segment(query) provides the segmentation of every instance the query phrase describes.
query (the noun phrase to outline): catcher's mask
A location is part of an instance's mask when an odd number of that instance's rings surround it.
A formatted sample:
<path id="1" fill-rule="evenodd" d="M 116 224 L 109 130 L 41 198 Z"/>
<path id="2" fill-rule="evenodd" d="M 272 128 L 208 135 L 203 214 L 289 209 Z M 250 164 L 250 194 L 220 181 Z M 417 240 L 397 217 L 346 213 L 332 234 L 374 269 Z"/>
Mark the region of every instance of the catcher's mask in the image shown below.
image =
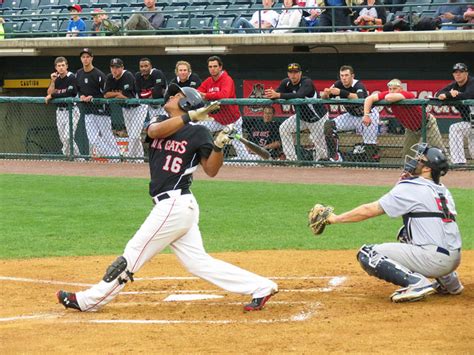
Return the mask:
<path id="1" fill-rule="evenodd" d="M 196 89 L 188 87 L 180 87 L 173 83 L 169 85 L 164 97 L 165 103 L 169 100 L 170 97 L 175 95 L 178 93 L 182 93 L 185 97 L 180 99 L 178 104 L 181 109 L 186 112 L 200 108 L 204 106 L 204 101 L 199 93 Z"/>
<path id="2" fill-rule="evenodd" d="M 415 154 L 414 156 L 406 155 L 405 158 L 404 171 L 409 173 L 413 175 L 419 163 L 431 168 L 431 173 L 433 181 L 438 184 L 441 176 L 445 176 L 449 168 L 447 160 L 442 150 L 436 147 L 431 147 L 426 143 L 412 145 L 411 149 Z"/>

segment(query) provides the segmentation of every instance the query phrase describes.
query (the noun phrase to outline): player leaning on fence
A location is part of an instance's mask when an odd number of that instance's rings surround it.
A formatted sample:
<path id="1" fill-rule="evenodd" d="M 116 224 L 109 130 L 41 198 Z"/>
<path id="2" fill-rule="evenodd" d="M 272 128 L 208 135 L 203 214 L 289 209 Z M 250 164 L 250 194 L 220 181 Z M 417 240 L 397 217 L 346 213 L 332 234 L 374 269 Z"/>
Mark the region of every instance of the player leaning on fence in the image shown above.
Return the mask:
<path id="1" fill-rule="evenodd" d="M 402 159 L 409 153 L 410 147 L 419 142 L 422 137 L 422 111 L 419 105 L 391 105 L 390 107 L 394 115 L 405 129 L 405 136 L 402 154 Z M 370 95 L 365 99 L 364 108 L 364 114 L 370 114 L 374 103 L 381 100 L 385 100 L 393 104 L 406 99 L 415 99 L 415 95 L 411 92 L 403 90 L 401 81 L 398 79 L 392 79 L 387 85 L 389 90 Z M 433 115 L 426 113 L 426 139 L 429 144 L 439 147 L 445 151 L 441 136 L 436 119 Z"/>
<path id="2" fill-rule="evenodd" d="M 72 72 L 68 71 L 68 60 L 64 57 L 57 57 L 54 62 L 55 70 L 51 75 L 51 81 L 47 91 L 47 95 L 44 102 L 48 103 L 52 99 L 58 98 L 77 97 L 77 92 L 76 77 Z M 56 121 L 59 135 L 62 145 L 62 151 L 64 155 L 69 156 L 70 154 L 70 143 L 71 139 L 70 134 L 70 110 L 67 103 L 58 103 L 56 111 Z M 75 156 L 80 154 L 77 144 L 74 140 L 74 135 L 80 116 L 77 106 L 74 104 L 70 107 L 72 111 L 72 120 L 73 126 L 72 130 L 73 152 Z"/>

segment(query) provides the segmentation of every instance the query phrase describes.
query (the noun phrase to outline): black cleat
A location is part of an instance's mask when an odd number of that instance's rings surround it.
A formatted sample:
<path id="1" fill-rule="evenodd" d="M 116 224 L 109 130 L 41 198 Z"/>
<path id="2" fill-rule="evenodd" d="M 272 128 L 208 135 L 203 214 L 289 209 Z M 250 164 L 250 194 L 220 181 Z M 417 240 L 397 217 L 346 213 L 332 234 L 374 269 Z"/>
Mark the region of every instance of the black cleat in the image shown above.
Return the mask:
<path id="1" fill-rule="evenodd" d="M 70 293 L 65 291 L 59 290 L 56 294 L 59 303 L 63 305 L 66 308 L 72 308 L 81 311 L 80 307 L 77 301 L 75 293 Z"/>
<path id="2" fill-rule="evenodd" d="M 251 303 L 248 304 L 244 306 L 244 311 L 255 311 L 263 309 L 266 303 L 273 295 L 277 293 L 278 292 L 272 292 L 272 293 L 266 296 L 258 298 L 253 298 L 251 302 Z"/>

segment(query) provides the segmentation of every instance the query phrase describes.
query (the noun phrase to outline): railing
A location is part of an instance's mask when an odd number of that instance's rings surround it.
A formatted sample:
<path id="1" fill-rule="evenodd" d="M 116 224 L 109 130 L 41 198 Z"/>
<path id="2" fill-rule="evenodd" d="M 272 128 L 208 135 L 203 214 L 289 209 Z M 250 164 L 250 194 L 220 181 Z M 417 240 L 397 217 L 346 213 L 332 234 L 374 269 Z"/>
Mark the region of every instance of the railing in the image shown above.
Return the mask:
<path id="1" fill-rule="evenodd" d="M 124 26 L 128 17 L 134 14 L 142 14 L 147 12 L 142 10 L 136 11 L 106 11 L 100 14 L 107 14 L 112 21 L 116 21 L 120 28 L 117 34 L 122 35 L 147 34 L 151 35 L 213 33 L 235 33 L 239 31 L 231 25 L 241 16 L 249 19 L 256 10 L 261 18 L 263 8 L 255 9 L 230 9 L 208 10 L 204 9 L 197 12 L 193 10 L 179 10 L 179 16 L 175 16 L 178 11 L 168 10 L 160 11 L 166 19 L 163 27 L 157 30 L 127 30 Z M 63 13 L 58 9 L 58 13 L 46 14 L 41 13 L 30 15 L 2 15 L 7 22 L 5 34 L 7 38 L 38 37 L 58 37 L 67 34 L 63 22 L 69 19 L 69 14 Z M 347 25 L 337 25 L 338 11 L 349 11 L 355 16 L 363 6 L 349 8 L 344 6 L 328 6 L 328 7 L 278 8 L 272 8 L 278 12 L 282 10 L 296 11 L 318 9 L 323 12 L 331 14 L 331 26 L 306 27 L 301 25 L 288 29 L 297 32 L 330 32 L 381 29 L 381 25 L 355 25 L 347 21 Z M 36 29 L 27 32 L 12 30 L 7 23 L 21 23 L 31 21 L 40 23 L 40 21 L 33 21 L 39 17 L 56 21 L 56 30 L 48 32 L 40 31 Z M 432 4 L 417 4 L 409 3 L 400 5 L 391 5 L 392 8 L 407 9 L 404 13 L 410 29 L 414 29 L 414 15 L 426 7 L 434 10 L 440 5 L 459 6 L 460 3 Z M 215 20 L 222 16 L 232 16 L 236 13 L 240 14 L 229 24 L 219 24 L 218 28 L 215 27 Z M 212 18 L 209 23 L 201 27 L 192 27 L 192 18 Z M 185 24 L 170 29 L 165 22 L 173 18 L 181 18 Z M 461 23 L 445 23 L 440 26 L 468 27 L 472 28 L 473 24 Z M 89 18 L 98 13 L 84 11 L 80 16 Z M 259 27 L 251 30 L 258 33 L 271 32 Z M 386 8 L 388 5 L 375 5 L 374 8 Z M 89 30 L 82 33 L 92 35 L 97 33 Z M 106 35 L 112 34 L 105 30 Z M 462 3 L 466 6 L 470 3 Z"/>
<path id="2" fill-rule="evenodd" d="M 461 121 L 457 118 L 445 119 L 446 114 L 433 114 L 444 110 L 434 110 L 438 106 L 454 106 L 468 110 L 474 106 L 474 100 L 443 102 L 436 100 L 405 100 L 395 105 L 383 101 L 377 102 L 371 115 L 372 125 L 365 127 L 359 123 L 363 117 L 347 118 L 344 125 L 339 121 L 337 133 L 333 131 L 329 120 L 345 113 L 345 109 L 361 107 L 363 100 L 331 100 L 309 99 L 281 100 L 253 99 L 221 99 L 220 117 L 237 120 L 234 104 L 238 106 L 243 119 L 235 124 L 248 139 L 271 150 L 272 158 L 264 161 L 235 141 L 225 148 L 225 158 L 227 162 L 247 164 L 324 165 L 337 165 L 384 167 L 397 167 L 402 166 L 404 145 L 409 139 L 422 140 L 441 147 L 450 155 L 461 153 L 471 159 L 468 167 L 473 168 L 473 151 L 466 150 L 462 143 L 468 131 L 468 140 L 474 139 L 474 113 L 470 122 Z M 147 160 L 148 144 L 142 144 L 145 134 L 143 130 L 151 116 L 163 114 L 162 100 L 118 100 L 96 99 L 89 103 L 83 103 L 76 99 L 57 99 L 46 105 L 42 97 L 0 97 L 0 158 L 83 160 L 114 163 L 125 161 L 132 162 L 143 162 Z M 420 119 L 418 110 L 422 109 L 421 126 L 416 129 L 406 130 L 392 112 L 393 106 L 403 106 L 407 107 L 404 126 L 417 125 Z M 278 114 L 274 116 L 271 124 L 265 124 L 262 119 L 264 107 L 278 107 Z M 326 116 L 324 108 L 328 105 L 340 105 L 341 109 L 338 115 Z M 339 142 L 336 150 L 343 160 L 331 159 L 335 148 L 331 144 L 336 136 Z M 459 122 L 466 126 L 463 130 L 451 129 Z M 312 108 L 319 112 L 320 120 L 307 106 L 315 104 Z M 440 141 L 437 136 L 436 119 L 441 130 Z M 268 144 L 279 141 L 270 149 Z M 450 107 L 451 112 L 457 113 L 455 107 Z M 471 140 L 469 149 L 473 149 L 474 145 Z"/>

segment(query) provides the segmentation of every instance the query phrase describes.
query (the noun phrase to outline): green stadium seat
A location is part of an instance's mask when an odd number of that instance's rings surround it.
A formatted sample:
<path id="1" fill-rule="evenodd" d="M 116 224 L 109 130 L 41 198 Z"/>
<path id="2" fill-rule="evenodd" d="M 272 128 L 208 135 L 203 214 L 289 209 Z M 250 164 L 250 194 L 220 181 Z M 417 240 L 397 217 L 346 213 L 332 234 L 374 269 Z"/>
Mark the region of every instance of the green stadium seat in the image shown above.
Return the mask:
<path id="1" fill-rule="evenodd" d="M 33 9 L 37 9 L 39 4 L 39 0 L 21 0 L 21 6 L 22 8 Z"/>
<path id="2" fill-rule="evenodd" d="M 190 28 L 194 30 L 200 30 L 198 31 L 193 31 L 193 33 L 211 33 L 212 31 L 212 23 L 213 17 L 209 16 L 205 17 L 199 17 L 191 18 L 189 25 Z"/>
<path id="3" fill-rule="evenodd" d="M 189 1 L 185 0 L 168 0 L 169 7 L 170 6 L 187 6 L 189 3 Z"/>
<path id="4" fill-rule="evenodd" d="M 212 2 L 212 0 L 190 0 L 189 3 L 189 5 L 196 6 L 202 5 L 206 6 L 211 4 Z"/>
<path id="5" fill-rule="evenodd" d="M 79 3 L 83 9 L 84 11 L 84 8 L 93 8 L 95 6 L 96 2 L 95 0 L 79 0 Z"/>
<path id="6" fill-rule="evenodd" d="M 184 5 L 174 6 L 176 5 L 171 5 L 165 8 L 164 13 L 163 13 L 165 17 L 188 17 L 188 13 L 184 12 L 185 7 Z"/>
<path id="7" fill-rule="evenodd" d="M 6 38 L 15 38 L 16 35 L 21 29 L 22 22 L 7 22 L 3 24 Z"/>
<path id="8" fill-rule="evenodd" d="M 196 15 L 198 15 L 200 13 L 201 13 L 206 10 L 206 5 L 188 5 L 190 6 L 186 6 L 185 9 L 187 11 L 191 11 Z M 205 15 L 210 15 L 209 13 Z"/>
<path id="9" fill-rule="evenodd" d="M 4 0 L 3 5 L 1 8 L 4 10 L 24 10 L 29 9 L 26 7 L 22 7 L 21 5 L 21 1 L 19 0 Z"/>
<path id="10" fill-rule="evenodd" d="M 61 22 L 55 21 L 49 20 L 51 21 L 43 21 L 40 25 L 37 31 L 37 32 L 44 33 L 55 33 L 53 34 L 49 34 L 46 36 L 52 37 L 57 36 L 59 28 Z"/>
<path id="11" fill-rule="evenodd" d="M 73 5 L 76 4 L 76 1 L 72 0 L 59 0 L 59 1 L 58 5 L 54 6 L 56 8 L 65 8 L 67 9 L 68 7 Z"/>
<path id="12" fill-rule="evenodd" d="M 4 21 L 9 22 L 21 21 L 20 18 L 21 15 L 23 10 L 6 10 L 4 11 L 3 12 Z"/>
<path id="13" fill-rule="evenodd" d="M 184 30 L 188 28 L 187 23 L 188 25 L 188 20 L 189 19 L 185 18 L 172 17 L 167 19 L 164 29 L 168 30 L 167 33 L 182 33 L 183 31 Z M 176 30 L 174 31 L 168 31 L 170 30 Z"/>
<path id="14" fill-rule="evenodd" d="M 98 0 L 94 7 L 103 8 L 107 8 L 111 7 L 115 4 L 117 4 L 117 0 Z"/>
<path id="15" fill-rule="evenodd" d="M 23 23 L 20 30 L 20 32 L 22 37 L 33 37 L 33 32 L 36 32 L 40 25 L 41 25 L 42 21 L 27 21 Z"/>
<path id="16" fill-rule="evenodd" d="M 225 4 L 211 4 L 213 5 L 209 5 L 205 8 L 208 13 L 212 13 L 214 15 L 224 14 L 224 10 L 226 10 L 229 5 Z"/>
<path id="17" fill-rule="evenodd" d="M 59 0 L 40 0 L 39 3 L 38 7 L 41 8 L 53 8 L 55 7 L 59 4 Z"/>
<path id="18" fill-rule="evenodd" d="M 239 16 L 246 15 L 250 14 L 250 15 L 254 12 L 251 12 L 249 4 L 233 4 L 228 6 L 226 14 L 228 15 L 232 15 Z"/>
<path id="19" fill-rule="evenodd" d="M 232 32 L 232 25 L 236 17 L 234 16 L 224 15 L 222 16 L 218 16 L 218 19 L 220 30 L 226 32 Z"/>

